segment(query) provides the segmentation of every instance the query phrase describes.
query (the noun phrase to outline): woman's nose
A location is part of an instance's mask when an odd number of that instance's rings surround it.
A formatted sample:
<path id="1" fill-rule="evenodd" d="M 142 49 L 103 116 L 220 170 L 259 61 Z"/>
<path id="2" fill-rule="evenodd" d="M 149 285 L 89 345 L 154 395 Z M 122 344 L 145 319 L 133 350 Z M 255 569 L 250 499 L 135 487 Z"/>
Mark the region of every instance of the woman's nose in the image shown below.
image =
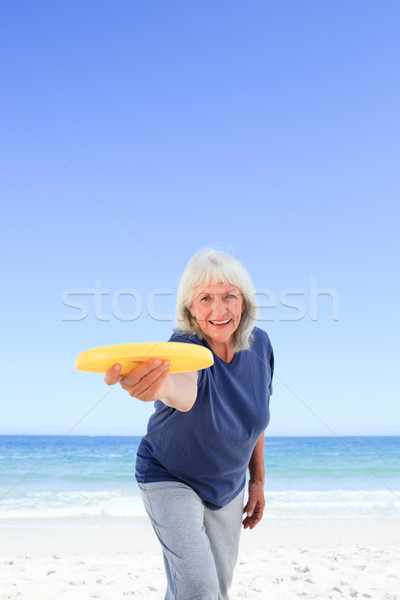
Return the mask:
<path id="1" fill-rule="evenodd" d="M 214 300 L 213 307 L 213 311 L 215 314 L 215 316 L 223 316 L 226 312 L 227 304 L 224 298 L 220 297 L 216 297 Z"/>

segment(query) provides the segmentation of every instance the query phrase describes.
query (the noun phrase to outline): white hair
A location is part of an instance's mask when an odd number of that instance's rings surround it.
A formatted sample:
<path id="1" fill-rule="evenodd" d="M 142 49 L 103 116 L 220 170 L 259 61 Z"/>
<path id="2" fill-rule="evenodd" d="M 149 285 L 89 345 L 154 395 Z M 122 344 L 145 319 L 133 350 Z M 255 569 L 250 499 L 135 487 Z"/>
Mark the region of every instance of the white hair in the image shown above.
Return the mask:
<path id="1" fill-rule="evenodd" d="M 179 331 L 194 335 L 202 340 L 204 336 L 197 322 L 191 315 L 189 308 L 193 301 L 194 289 L 200 285 L 209 285 L 215 283 L 231 284 L 238 288 L 243 296 L 244 308 L 239 325 L 234 335 L 233 350 L 236 352 L 249 349 L 252 341 L 252 332 L 258 312 L 258 308 L 255 298 L 255 291 L 250 277 L 246 269 L 238 259 L 222 251 L 206 248 L 196 253 L 189 261 L 181 278 L 177 296 L 176 319 Z"/>

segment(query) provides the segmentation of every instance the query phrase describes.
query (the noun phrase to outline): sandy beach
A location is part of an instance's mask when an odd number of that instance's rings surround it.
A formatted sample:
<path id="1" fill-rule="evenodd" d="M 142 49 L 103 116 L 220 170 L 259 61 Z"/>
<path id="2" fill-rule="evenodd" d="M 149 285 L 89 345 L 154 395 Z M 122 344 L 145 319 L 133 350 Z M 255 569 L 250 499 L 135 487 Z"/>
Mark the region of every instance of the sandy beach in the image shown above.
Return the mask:
<path id="1" fill-rule="evenodd" d="M 264 522 L 252 531 L 243 531 L 239 558 L 231 593 L 231 600 L 246 598 L 250 600 L 335 599 L 370 598 L 376 600 L 400 600 L 400 523 L 387 523 L 368 525 L 349 525 L 345 523 L 286 525 Z M 35 526 L 1 528 L 0 567 L 0 600 L 52 600 L 59 598 L 75 600 L 96 598 L 100 600 L 115 600 L 119 598 L 137 598 L 160 599 L 164 597 L 165 583 L 162 559 L 156 538 L 146 521 L 138 520 L 134 523 L 108 523 L 95 522 L 91 524 L 61 523 L 48 527 Z"/>

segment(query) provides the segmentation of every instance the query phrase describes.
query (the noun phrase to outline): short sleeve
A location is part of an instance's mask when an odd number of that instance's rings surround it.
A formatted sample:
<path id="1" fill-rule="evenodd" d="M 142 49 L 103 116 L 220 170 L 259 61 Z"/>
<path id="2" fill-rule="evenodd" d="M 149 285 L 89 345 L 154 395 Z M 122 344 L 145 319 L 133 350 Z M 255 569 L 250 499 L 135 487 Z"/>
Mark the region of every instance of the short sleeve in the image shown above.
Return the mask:
<path id="1" fill-rule="evenodd" d="M 274 364 L 274 353 L 271 345 L 270 358 L 270 362 L 269 360 L 270 366 L 270 370 L 271 376 L 269 386 L 269 392 L 271 396 L 273 393 L 273 384 Z"/>
<path id="2" fill-rule="evenodd" d="M 185 332 L 175 331 L 171 336 L 169 340 L 170 342 L 189 343 L 204 346 L 204 345 L 195 335 L 189 334 L 183 333 Z M 201 369 L 197 371 L 198 375 L 197 384 L 199 386 L 203 383 L 205 373 L 205 369 Z"/>

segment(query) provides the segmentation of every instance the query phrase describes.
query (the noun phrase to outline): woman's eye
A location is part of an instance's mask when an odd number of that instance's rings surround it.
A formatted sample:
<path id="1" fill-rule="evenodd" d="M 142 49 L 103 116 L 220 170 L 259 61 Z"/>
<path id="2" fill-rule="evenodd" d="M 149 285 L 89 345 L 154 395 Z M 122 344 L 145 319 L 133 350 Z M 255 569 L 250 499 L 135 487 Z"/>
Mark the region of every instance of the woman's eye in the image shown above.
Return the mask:
<path id="1" fill-rule="evenodd" d="M 209 296 L 205 296 L 201 298 L 202 301 L 206 301 L 210 300 L 210 297 Z"/>
<path id="2" fill-rule="evenodd" d="M 234 299 L 232 300 L 236 299 L 236 296 L 233 294 L 229 294 L 228 297 L 228 299 Z"/>

